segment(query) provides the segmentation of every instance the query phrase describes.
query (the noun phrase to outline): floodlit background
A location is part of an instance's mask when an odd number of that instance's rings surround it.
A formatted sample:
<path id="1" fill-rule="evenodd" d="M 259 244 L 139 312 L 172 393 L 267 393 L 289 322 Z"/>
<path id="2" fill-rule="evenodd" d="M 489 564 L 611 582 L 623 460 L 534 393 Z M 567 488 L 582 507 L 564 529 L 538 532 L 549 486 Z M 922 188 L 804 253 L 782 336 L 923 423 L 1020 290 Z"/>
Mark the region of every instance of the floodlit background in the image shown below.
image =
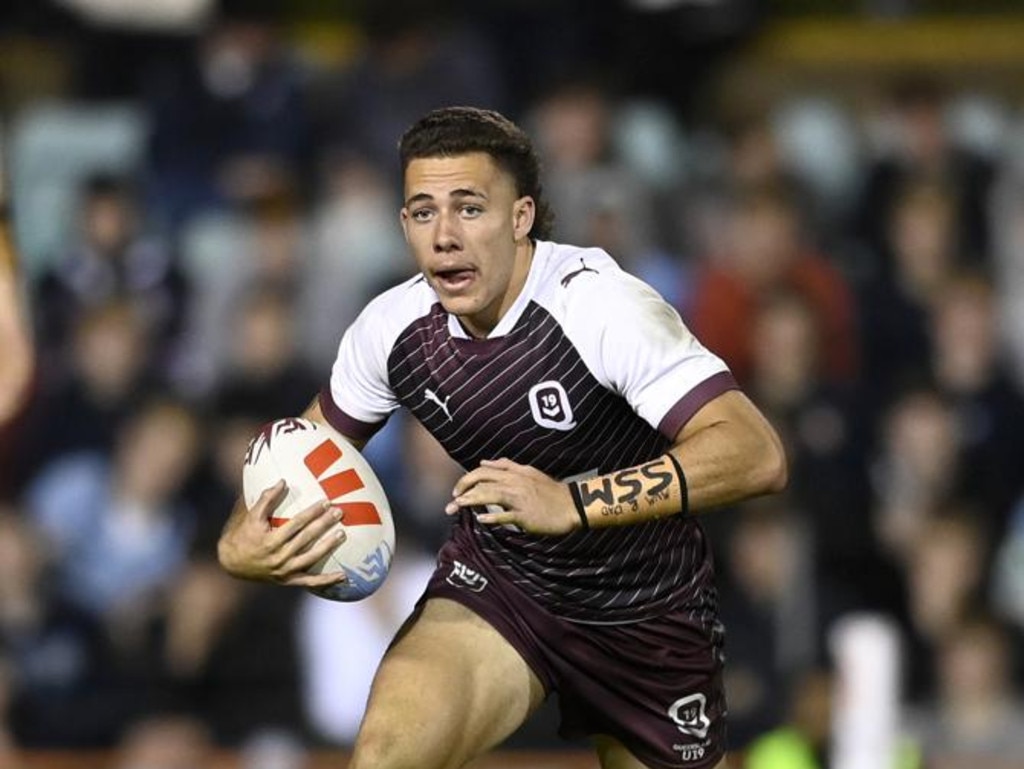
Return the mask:
<path id="1" fill-rule="evenodd" d="M 162 0 L 5 0 L 0 11 L 0 102 L 22 262 L 38 348 L 38 374 L 29 408 L 0 435 L 0 766 L 37 761 L 41 751 L 61 749 L 69 765 L 89 747 L 113 769 L 201 769 L 228 760 L 247 767 L 299 768 L 352 741 L 375 662 L 421 588 L 447 525 L 440 510 L 459 471 L 417 425 L 398 415 L 368 448 L 394 506 L 400 551 L 385 590 L 360 605 L 336 605 L 298 591 L 232 582 L 215 565 L 214 542 L 235 498 L 246 440 L 267 419 L 299 413 L 325 382 L 341 333 L 371 294 L 411 273 L 398 226 L 397 137 L 424 110 L 454 103 L 500 108 L 531 131 L 543 155 L 559 240 L 603 247 L 660 291 L 709 347 L 721 354 L 785 439 L 793 469 L 786 494 L 709 514 L 727 632 L 731 748 L 737 769 L 1024 767 L 1023 651 L 1024 581 L 1024 6 L 1017 0 L 494 0 L 490 2 Z M 587 747 L 556 740 L 556 710 L 548 705 L 506 747 L 539 750 Z"/>

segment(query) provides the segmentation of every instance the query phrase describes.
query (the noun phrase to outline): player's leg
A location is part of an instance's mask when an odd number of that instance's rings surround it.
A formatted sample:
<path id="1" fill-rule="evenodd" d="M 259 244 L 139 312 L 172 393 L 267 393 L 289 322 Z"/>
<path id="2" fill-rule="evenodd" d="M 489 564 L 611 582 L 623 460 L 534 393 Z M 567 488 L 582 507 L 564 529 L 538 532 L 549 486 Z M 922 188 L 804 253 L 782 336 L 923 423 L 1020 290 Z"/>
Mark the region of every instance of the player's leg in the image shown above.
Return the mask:
<path id="1" fill-rule="evenodd" d="M 621 742 L 609 736 L 601 735 L 593 738 L 602 769 L 649 769 L 649 767 L 631 754 Z M 728 769 L 727 756 L 722 759 L 713 769 Z"/>
<path id="2" fill-rule="evenodd" d="M 543 685 L 519 654 L 493 627 L 461 604 L 445 599 L 429 599 L 416 619 L 386 655 L 374 679 L 367 708 L 348 769 L 454 769 L 501 742 L 515 730 L 544 699 Z"/>

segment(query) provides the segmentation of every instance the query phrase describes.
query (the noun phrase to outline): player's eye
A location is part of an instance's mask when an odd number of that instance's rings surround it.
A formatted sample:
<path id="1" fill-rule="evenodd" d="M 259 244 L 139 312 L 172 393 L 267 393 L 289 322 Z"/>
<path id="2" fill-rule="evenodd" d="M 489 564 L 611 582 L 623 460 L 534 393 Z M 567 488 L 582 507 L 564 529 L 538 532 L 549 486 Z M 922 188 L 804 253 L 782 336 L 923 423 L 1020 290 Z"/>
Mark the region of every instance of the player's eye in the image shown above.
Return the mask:
<path id="1" fill-rule="evenodd" d="M 432 215 L 431 209 L 427 208 L 421 208 L 410 212 L 410 217 L 413 221 L 423 223 L 429 221 Z"/>
<path id="2" fill-rule="evenodd" d="M 460 209 L 463 215 L 468 218 L 474 218 L 483 213 L 483 208 L 476 205 L 468 204 L 470 205 L 465 205 Z"/>

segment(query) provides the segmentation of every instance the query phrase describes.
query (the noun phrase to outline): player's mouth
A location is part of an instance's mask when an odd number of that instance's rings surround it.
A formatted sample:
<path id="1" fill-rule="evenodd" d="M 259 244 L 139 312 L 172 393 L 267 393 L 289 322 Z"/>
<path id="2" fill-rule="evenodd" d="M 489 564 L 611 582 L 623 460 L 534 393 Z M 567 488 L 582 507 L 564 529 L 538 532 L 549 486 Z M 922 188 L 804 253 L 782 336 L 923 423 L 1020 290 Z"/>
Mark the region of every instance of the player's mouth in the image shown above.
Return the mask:
<path id="1" fill-rule="evenodd" d="M 467 267 L 460 267 L 451 269 L 435 270 L 433 273 L 437 286 L 450 293 L 455 293 L 464 290 L 470 286 L 476 276 L 475 269 Z"/>

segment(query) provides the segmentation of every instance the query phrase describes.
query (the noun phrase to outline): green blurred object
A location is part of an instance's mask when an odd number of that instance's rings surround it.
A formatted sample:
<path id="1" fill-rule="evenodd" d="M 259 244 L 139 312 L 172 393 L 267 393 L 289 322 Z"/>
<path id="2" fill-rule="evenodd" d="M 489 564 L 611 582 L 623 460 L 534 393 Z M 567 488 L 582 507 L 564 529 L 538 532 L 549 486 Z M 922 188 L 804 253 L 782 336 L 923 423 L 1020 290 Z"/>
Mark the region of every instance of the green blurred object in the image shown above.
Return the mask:
<path id="1" fill-rule="evenodd" d="M 810 742 L 799 730 L 791 727 L 781 727 L 762 736 L 753 743 L 748 751 L 744 765 L 744 769 L 823 769 L 823 765 L 818 759 Z M 902 740 L 898 747 L 896 756 L 892 764 L 893 769 L 922 769 L 922 759 L 920 751 L 914 743 L 908 740 Z"/>
<path id="2" fill-rule="evenodd" d="M 746 762 L 746 769 L 822 769 L 822 765 L 818 760 L 810 743 L 798 730 L 790 727 L 783 727 L 766 734 L 755 741 L 748 752 Z"/>

